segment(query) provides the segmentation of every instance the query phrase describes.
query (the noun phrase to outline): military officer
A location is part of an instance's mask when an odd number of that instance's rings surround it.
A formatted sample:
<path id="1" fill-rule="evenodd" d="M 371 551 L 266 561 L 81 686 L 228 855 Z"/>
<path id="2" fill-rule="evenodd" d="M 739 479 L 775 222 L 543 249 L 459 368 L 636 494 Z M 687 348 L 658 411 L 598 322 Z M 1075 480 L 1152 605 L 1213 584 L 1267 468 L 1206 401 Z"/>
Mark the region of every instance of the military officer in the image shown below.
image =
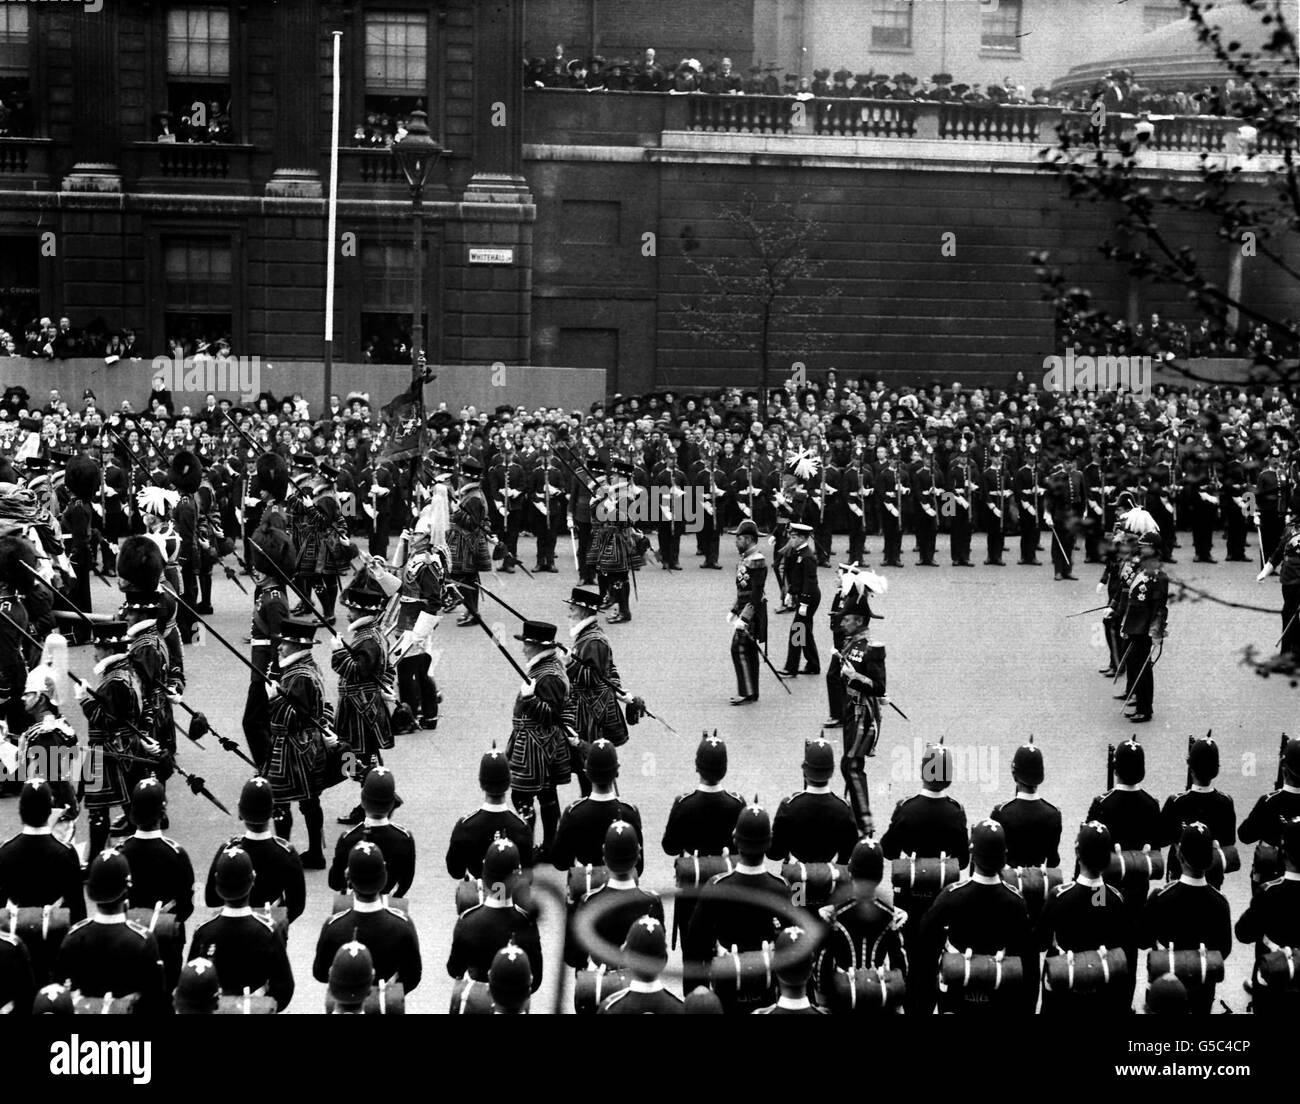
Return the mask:
<path id="1" fill-rule="evenodd" d="M 1062 828 L 1061 813 L 1057 807 L 1043 799 L 1038 792 L 1044 778 L 1043 753 L 1031 742 L 1019 747 L 1013 756 L 1012 775 L 1017 792 L 1012 800 L 995 806 L 989 817 L 1003 826 L 1006 836 L 1008 863 L 1011 867 L 1060 867 L 1059 845 Z"/>
<path id="2" fill-rule="evenodd" d="M 1154 686 L 1153 667 L 1160 653 L 1152 654 L 1153 647 L 1158 643 L 1161 651 L 1167 632 L 1168 604 L 1168 579 L 1160 565 L 1158 539 L 1153 533 L 1138 538 L 1142 562 L 1130 586 L 1124 619 L 1119 629 L 1128 649 L 1127 672 L 1127 687 L 1132 711 L 1128 718 L 1133 724 L 1151 721 Z"/>
<path id="3" fill-rule="evenodd" d="M 252 857 L 239 845 L 233 844 L 220 850 L 214 864 L 213 885 L 222 903 L 220 914 L 196 929 L 187 959 L 204 958 L 214 962 L 223 994 L 240 995 L 249 991 L 263 991 L 275 1000 L 279 1011 L 283 1011 L 293 998 L 295 985 L 285 942 L 270 918 L 253 912 L 249 901 L 257 878 Z"/>
<path id="4" fill-rule="evenodd" d="M 737 817 L 746 804 L 739 795 L 723 788 L 722 783 L 727 774 L 728 760 L 726 743 L 715 734 L 702 737 L 695 756 L 695 765 L 699 783 L 694 790 L 676 798 L 668 815 L 662 841 L 663 850 L 670 856 L 695 854 L 704 855 L 721 855 L 730 845 Z"/>
<path id="5" fill-rule="evenodd" d="M 250 906 L 260 908 L 284 904 L 290 925 L 304 911 L 306 896 L 305 881 L 299 856 L 291 844 L 275 835 L 272 827 L 274 798 L 270 783 L 263 776 L 256 776 L 245 783 L 239 799 L 238 814 L 245 826 L 244 834 L 230 838 L 219 847 L 211 865 L 205 889 L 205 903 L 211 907 L 220 907 L 223 902 L 217 883 L 217 869 L 224 853 L 231 848 L 239 849 L 249 857 L 257 877 L 250 893 Z"/>
<path id="6" fill-rule="evenodd" d="M 569 685 L 569 697 L 566 708 L 577 736 L 576 745 L 570 737 L 570 746 L 579 762 L 584 761 L 591 746 L 596 740 L 604 739 L 619 747 L 629 739 L 627 720 L 619 705 L 625 698 L 609 640 L 599 622 L 600 595 L 597 591 L 580 587 L 574 588 L 568 601 L 571 644 L 565 669 Z M 591 792 L 591 784 L 584 770 L 578 769 L 580 791 L 585 795 Z"/>
<path id="7" fill-rule="evenodd" d="M 1300 529 L 1289 514 L 1288 523 L 1269 558 L 1257 576 L 1257 581 L 1261 582 L 1271 574 L 1280 570 L 1280 579 L 1283 603 L 1281 615 L 1283 627 L 1281 651 L 1294 657 L 1300 655 Z"/>
<path id="8" fill-rule="evenodd" d="M 772 821 L 772 841 L 768 853 L 768 859 L 784 862 L 788 859 L 803 863 L 847 863 L 858 838 L 857 824 L 848 803 L 830 791 L 829 783 L 834 774 L 835 758 L 833 746 L 822 737 L 805 743 L 802 771 L 805 785 L 803 790 L 782 800 Z"/>
<path id="9" fill-rule="evenodd" d="M 753 1010 L 755 1015 L 827 1014 L 827 1010 L 814 1005 L 807 994 L 807 988 L 812 975 L 815 944 L 804 929 L 792 924 L 778 934 L 773 951 L 774 970 L 779 994 L 776 1002 Z"/>
<path id="10" fill-rule="evenodd" d="M 868 596 L 872 586 L 883 591 L 884 580 L 869 573 L 859 572 L 851 589 L 842 598 L 840 614 L 845 640 L 840 659 L 840 676 L 844 689 L 843 730 L 844 754 L 840 765 L 859 834 L 871 834 L 873 826 L 864 760 L 873 755 L 881 734 L 881 704 L 887 689 L 884 645 L 869 641 L 869 622 L 878 616 L 871 611 Z"/>
<path id="11" fill-rule="evenodd" d="M 1014 474 L 1012 481 L 1019 522 L 1020 557 L 1018 562 L 1023 565 L 1038 565 L 1042 562 L 1037 559 L 1039 532 L 1039 504 L 1041 488 L 1039 478 L 1036 451 L 1031 445 L 1023 463 Z"/>
<path id="12" fill-rule="evenodd" d="M 979 484 L 979 472 L 967 451 L 967 441 L 963 436 L 959 452 L 949 461 L 945 486 L 945 513 L 950 513 L 950 547 L 951 559 L 954 566 L 971 567 L 970 551 L 976 490 Z"/>
<path id="13" fill-rule="evenodd" d="M 764 591 L 768 569 L 765 557 L 758 547 L 758 527 L 752 520 L 745 519 L 736 529 L 736 545 L 741 558 L 736 571 L 736 599 L 730 611 L 736 623 L 731 644 L 731 652 L 737 680 L 737 693 L 729 704 L 742 705 L 759 699 L 759 648 L 766 648 L 768 621 L 767 603 Z"/>
<path id="14" fill-rule="evenodd" d="M 814 636 L 814 617 L 821 598 L 817 575 L 817 560 L 811 544 L 813 526 L 797 522 L 790 525 L 791 541 L 787 547 L 785 571 L 788 599 L 793 606 L 795 615 L 790 626 L 786 663 L 781 673 L 784 677 L 794 677 L 801 673 L 808 674 L 820 674 L 820 661 Z M 807 662 L 802 671 L 799 667 L 801 655 Z"/>
<path id="15" fill-rule="evenodd" d="M 493 839 L 503 838 L 512 841 L 518 850 L 523 868 L 530 869 L 532 865 L 532 828 L 508 802 L 510 779 L 509 764 L 504 754 L 494 747 L 480 759 L 479 783 L 484 795 L 484 803 L 471 814 L 458 819 L 452 830 L 446 858 L 447 871 L 452 878 L 477 877 L 481 875 L 483 856 Z"/>
<path id="16" fill-rule="evenodd" d="M 1000 446 L 995 444 L 990 447 L 988 458 L 988 466 L 983 473 L 980 482 L 985 517 L 986 535 L 986 565 L 1004 566 L 1004 532 L 1012 522 L 1015 494 L 1008 479 Z"/>
<path id="17" fill-rule="evenodd" d="M 565 471 L 555 459 L 549 441 L 543 441 L 537 460 L 527 479 L 528 494 L 532 507 L 529 513 L 537 543 L 537 556 L 536 571 L 557 574 L 555 550 L 558 536 L 564 529 L 567 506 Z"/>

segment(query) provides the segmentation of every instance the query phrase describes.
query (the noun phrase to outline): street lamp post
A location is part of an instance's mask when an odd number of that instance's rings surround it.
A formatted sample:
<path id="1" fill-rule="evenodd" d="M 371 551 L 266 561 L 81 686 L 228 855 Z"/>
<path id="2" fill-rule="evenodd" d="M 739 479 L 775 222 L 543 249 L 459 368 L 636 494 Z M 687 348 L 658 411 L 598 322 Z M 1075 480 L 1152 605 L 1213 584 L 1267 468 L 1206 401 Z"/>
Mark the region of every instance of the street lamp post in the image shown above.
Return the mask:
<path id="1" fill-rule="evenodd" d="M 423 283 L 423 233 L 422 202 L 423 192 L 436 162 L 446 152 L 430 134 L 426 113 L 418 110 L 411 113 L 407 123 L 407 134 L 393 145 L 393 153 L 410 189 L 413 203 L 413 227 L 412 236 L 414 275 L 412 333 L 412 386 L 422 375 L 424 366 Z"/>

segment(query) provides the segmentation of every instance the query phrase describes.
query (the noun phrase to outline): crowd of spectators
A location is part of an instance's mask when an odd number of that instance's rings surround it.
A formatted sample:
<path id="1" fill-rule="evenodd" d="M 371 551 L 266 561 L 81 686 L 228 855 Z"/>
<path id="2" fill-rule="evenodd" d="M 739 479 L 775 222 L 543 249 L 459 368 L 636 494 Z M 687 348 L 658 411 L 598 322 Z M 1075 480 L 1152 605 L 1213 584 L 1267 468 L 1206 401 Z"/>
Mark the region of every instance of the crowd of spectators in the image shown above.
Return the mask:
<path id="1" fill-rule="evenodd" d="M 1152 313 L 1146 322 L 1139 321 L 1131 325 L 1123 320 L 1105 325 L 1076 312 L 1058 326 L 1062 348 L 1072 348 L 1082 355 L 1149 356 L 1158 361 L 1209 358 L 1251 359 L 1255 365 L 1275 367 L 1285 361 L 1293 361 L 1300 356 L 1300 340 L 1278 341 L 1265 325 L 1243 326 L 1233 332 L 1206 317 L 1190 327 L 1180 322 L 1166 320 L 1158 313 Z M 1300 324 L 1285 318 L 1282 323 L 1294 332 L 1300 332 Z"/>
<path id="2" fill-rule="evenodd" d="M 99 358 L 125 360 L 152 359 L 152 354 L 143 351 L 132 328 L 110 329 L 101 317 L 82 327 L 75 326 L 70 317 L 37 316 L 25 322 L 15 322 L 0 308 L 0 357 L 22 357 L 32 359 L 59 360 L 77 358 Z M 206 325 L 199 318 L 176 324 L 176 333 L 167 340 L 163 355 L 184 359 L 202 353 L 214 356 L 233 356 L 230 335 Z"/>
<path id="3" fill-rule="evenodd" d="M 233 123 L 228 109 L 216 100 L 205 105 L 195 104 L 188 113 L 165 110 L 154 116 L 154 141 L 162 143 L 230 143 L 234 141 Z"/>
<path id="4" fill-rule="evenodd" d="M 1259 89 L 1227 79 L 1223 85 L 1207 83 L 1157 87 L 1140 84 L 1129 69 L 1114 69 L 1093 87 L 1073 91 L 1024 86 L 1008 76 L 1000 83 L 983 84 L 954 81 L 952 73 L 934 73 L 928 80 L 903 72 L 891 76 L 871 71 L 855 73 L 845 68 L 815 68 L 811 77 L 781 72 L 779 66 L 754 64 L 742 75 L 727 56 L 703 65 L 697 58 L 683 58 L 675 67 L 659 63 L 655 49 L 647 49 L 639 61 L 598 56 L 568 58 L 563 45 L 558 43 L 552 58 L 531 57 L 524 64 L 526 87 L 681 94 L 693 93 L 786 96 L 802 99 L 857 98 L 1011 105 L 1043 105 L 1083 111 L 1100 99 L 1112 111 L 1124 114 L 1254 116 L 1261 108 L 1260 92 L 1293 112 L 1300 104 L 1296 90 L 1262 82 Z"/>

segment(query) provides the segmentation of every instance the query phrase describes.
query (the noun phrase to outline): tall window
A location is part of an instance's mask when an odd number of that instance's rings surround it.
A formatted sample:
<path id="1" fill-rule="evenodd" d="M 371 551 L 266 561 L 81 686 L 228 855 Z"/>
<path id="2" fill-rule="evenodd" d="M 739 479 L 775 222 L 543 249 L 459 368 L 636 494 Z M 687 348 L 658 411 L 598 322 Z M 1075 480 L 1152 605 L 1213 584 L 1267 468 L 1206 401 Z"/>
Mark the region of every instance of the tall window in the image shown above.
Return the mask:
<path id="1" fill-rule="evenodd" d="M 1019 54 L 1020 49 L 1019 34 L 1021 29 L 1022 7 L 1022 0 L 1000 0 L 994 8 L 981 7 L 981 48 L 988 50 L 996 50 Z"/>
<path id="2" fill-rule="evenodd" d="M 425 109 L 428 80 L 428 21 L 426 13 L 414 11 L 370 11 L 365 14 L 365 119 L 357 123 L 353 139 L 357 144 L 389 145 L 403 133 L 406 119 L 411 111 Z"/>
<path id="3" fill-rule="evenodd" d="M 907 49 L 912 48 L 912 0 L 872 0 L 872 13 L 871 42 L 872 48 Z"/>
<path id="4" fill-rule="evenodd" d="M 32 134 L 30 83 L 28 67 L 28 12 L 25 6 L 14 4 L 0 4 L 0 137 L 26 137 Z"/>
<path id="5" fill-rule="evenodd" d="M 29 327 L 35 325 L 41 316 L 40 311 L 39 263 L 40 243 L 37 236 L 0 236 L 0 331 L 8 335 L 19 355 L 23 353 Z M 7 343 L 0 345 L 0 358 L 8 355 Z"/>
<path id="6" fill-rule="evenodd" d="M 233 309 L 233 260 L 229 239 L 203 238 L 169 238 L 164 241 L 164 303 L 166 324 L 165 337 L 170 351 L 173 340 L 181 342 L 186 356 L 205 349 L 213 352 L 218 339 L 231 337 Z"/>
<path id="7" fill-rule="evenodd" d="M 412 251 L 410 244 L 362 242 L 361 253 L 362 294 L 361 337 L 363 360 L 373 363 L 411 363 L 411 327 L 413 286 L 411 261 Z M 425 313 L 426 347 L 429 339 L 427 313 Z M 426 266 L 425 289 L 431 287 Z"/>
<path id="8" fill-rule="evenodd" d="M 1166 2 L 1146 3 L 1143 7 L 1143 32 L 1151 31 L 1183 18 L 1185 14 L 1184 6 L 1174 0 L 1166 0 Z"/>
<path id="9" fill-rule="evenodd" d="M 229 9 L 215 6 L 184 6 L 167 11 L 167 67 L 168 99 L 167 112 L 155 119 L 155 137 L 162 141 L 201 142 L 230 142 L 234 140 L 231 113 L 231 33 Z"/>

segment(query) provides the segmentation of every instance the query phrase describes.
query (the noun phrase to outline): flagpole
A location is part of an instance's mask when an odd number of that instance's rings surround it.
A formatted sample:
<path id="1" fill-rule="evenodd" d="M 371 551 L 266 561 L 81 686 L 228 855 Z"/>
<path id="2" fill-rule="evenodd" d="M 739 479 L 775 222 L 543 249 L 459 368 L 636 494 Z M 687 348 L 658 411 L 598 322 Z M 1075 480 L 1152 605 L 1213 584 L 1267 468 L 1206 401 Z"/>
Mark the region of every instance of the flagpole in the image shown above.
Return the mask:
<path id="1" fill-rule="evenodd" d="M 332 388 L 336 243 L 341 78 L 340 73 L 340 49 L 341 31 L 333 31 L 332 91 L 332 121 L 327 231 L 326 288 L 324 331 L 324 394 L 322 398 L 322 409 L 327 409 Z"/>

